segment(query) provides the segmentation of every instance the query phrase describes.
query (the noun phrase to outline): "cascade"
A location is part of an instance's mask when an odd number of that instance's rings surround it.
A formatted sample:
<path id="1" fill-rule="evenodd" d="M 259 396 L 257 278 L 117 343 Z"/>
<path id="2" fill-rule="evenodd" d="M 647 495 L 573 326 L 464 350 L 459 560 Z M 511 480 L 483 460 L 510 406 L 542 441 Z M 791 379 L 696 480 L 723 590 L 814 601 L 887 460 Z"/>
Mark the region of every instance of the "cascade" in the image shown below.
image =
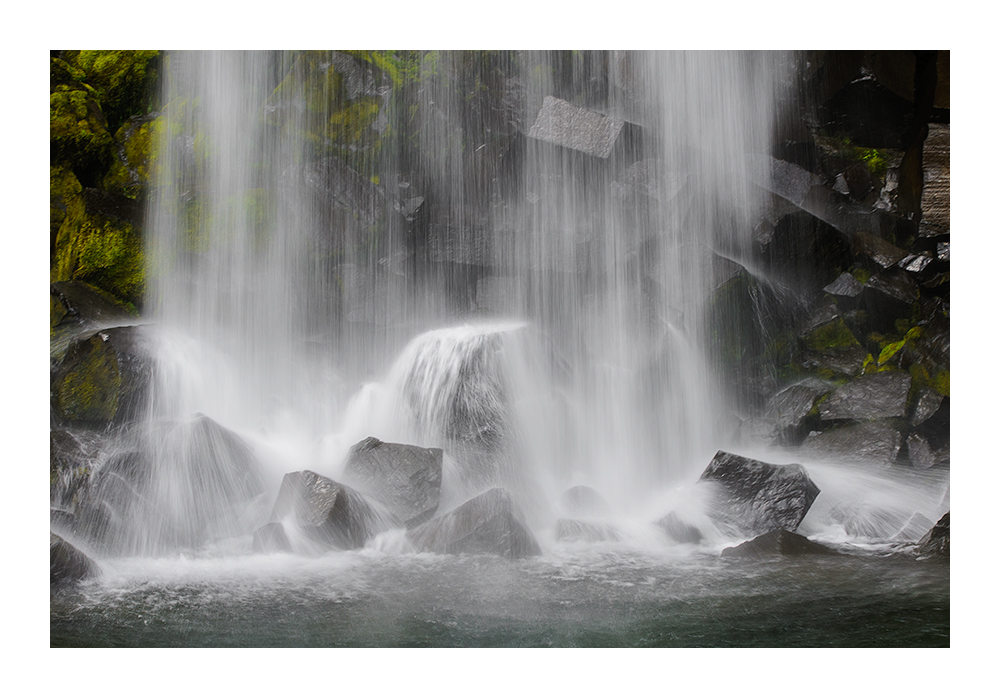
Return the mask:
<path id="1" fill-rule="evenodd" d="M 578 582 L 584 617 L 605 602 L 662 604 L 711 594 L 721 551 L 765 532 L 720 514 L 724 482 L 699 481 L 730 450 L 745 468 L 768 467 L 779 509 L 796 496 L 809 501 L 788 529 L 843 549 L 885 552 L 901 541 L 911 544 L 950 508 L 947 469 L 881 470 L 805 449 L 842 426 L 896 434 L 889 462 L 901 451 L 913 462 L 948 456 L 941 394 L 889 386 L 905 406 L 875 417 L 825 416 L 843 383 L 906 379 L 911 374 L 861 371 L 879 360 L 855 341 L 834 358 L 859 364 L 850 376 L 816 371 L 808 380 L 778 374 L 762 359 L 817 330 L 840 341 L 870 309 L 808 317 L 826 282 L 784 269 L 774 241 L 779 221 L 808 210 L 800 195 L 820 178 L 773 156 L 803 69 L 796 55 L 782 52 L 172 52 L 166 65 L 147 227 L 148 292 L 141 330 L 150 341 L 153 378 L 138 418 L 99 435 L 87 489 L 65 475 L 64 515 L 74 516 L 73 540 L 105 566 L 103 585 L 128 599 L 147 574 L 189 608 L 192 589 L 220 589 L 221 607 L 255 597 L 277 618 L 295 604 L 364 603 L 372 618 L 414 604 L 424 616 L 444 607 L 487 618 L 470 599 L 495 596 L 497 618 L 511 610 L 520 622 Z M 478 553 L 484 547 L 502 557 L 543 556 L 540 567 L 518 567 L 431 553 Z M 760 595 L 753 576 L 728 576 L 733 597 Z M 849 585 L 856 570 L 882 577 L 852 558 L 832 574 Z M 388 462 L 404 471 L 380 492 L 372 477 Z M 367 637 L 345 620 L 345 644 L 390 642 Z M 759 582 L 775 598 L 784 567 Z M 834 214 L 809 221 L 818 240 Z M 908 418 L 910 432 L 891 431 Z"/>

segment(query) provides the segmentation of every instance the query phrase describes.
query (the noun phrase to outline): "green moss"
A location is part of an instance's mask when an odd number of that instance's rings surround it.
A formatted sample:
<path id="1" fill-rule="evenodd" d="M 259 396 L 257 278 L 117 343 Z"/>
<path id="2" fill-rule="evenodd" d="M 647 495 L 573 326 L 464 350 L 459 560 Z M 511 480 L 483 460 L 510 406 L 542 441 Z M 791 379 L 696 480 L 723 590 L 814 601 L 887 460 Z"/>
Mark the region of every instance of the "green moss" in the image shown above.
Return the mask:
<path id="1" fill-rule="evenodd" d="M 930 387 L 943 396 L 950 396 L 950 370 L 941 370 L 932 377 L 929 382 Z"/>
<path id="2" fill-rule="evenodd" d="M 154 87 L 159 67 L 159 51 L 78 51 L 72 58 L 73 65 L 85 74 L 85 82 L 94 88 L 111 128 L 115 130 L 131 116 L 146 114 L 152 109 L 155 92 Z"/>
<path id="3" fill-rule="evenodd" d="M 809 349 L 815 351 L 837 351 L 861 345 L 841 317 L 823 325 L 810 332 L 802 338 Z"/>
<path id="4" fill-rule="evenodd" d="M 899 341 L 890 343 L 885 345 L 879 355 L 878 362 L 881 366 L 887 362 L 902 349 L 905 344 L 905 340 L 901 340 Z"/>
<path id="5" fill-rule="evenodd" d="M 884 177 L 887 169 L 887 164 L 884 156 L 880 150 L 873 148 L 855 148 L 857 158 L 866 163 L 870 172 L 877 177 Z"/>
<path id="6" fill-rule="evenodd" d="M 859 283 L 863 284 L 867 284 L 872 275 L 870 271 L 862 267 L 856 267 L 850 272 Z"/>
<path id="7" fill-rule="evenodd" d="M 99 333 L 75 348 L 70 358 L 72 368 L 63 374 L 54 387 L 56 402 L 62 417 L 70 422 L 108 423 L 114 419 L 118 409 L 118 397 L 121 381 L 118 363 L 114 352 L 103 346 L 104 341 Z"/>
<path id="8" fill-rule="evenodd" d="M 154 145 L 159 132 L 158 122 L 164 117 L 154 120 L 129 120 L 115 133 L 112 162 L 110 168 L 102 183 L 105 189 L 134 199 L 149 184 L 154 165 Z"/>
<path id="9" fill-rule="evenodd" d="M 86 282 L 132 304 L 140 304 L 145 285 L 145 257 L 140 236 L 131 224 L 108 218 L 99 214 L 88 212 L 81 196 L 70 202 L 67 215 L 58 232 L 49 281 L 77 280 Z"/>
<path id="10" fill-rule="evenodd" d="M 907 341 L 919 339 L 923 336 L 923 328 L 919 326 L 912 328 L 906 332 L 904 339 Z"/>
<path id="11" fill-rule="evenodd" d="M 50 166 L 50 252 L 54 251 L 59 228 L 66 218 L 70 204 L 82 193 L 82 187 L 79 181 L 70 168 L 66 166 Z"/>
<path id="12" fill-rule="evenodd" d="M 77 173 L 94 168 L 103 168 L 109 160 L 111 140 L 104 116 L 92 90 L 84 86 L 79 89 L 60 84 L 50 95 L 50 165 L 66 162 L 72 165 Z"/>

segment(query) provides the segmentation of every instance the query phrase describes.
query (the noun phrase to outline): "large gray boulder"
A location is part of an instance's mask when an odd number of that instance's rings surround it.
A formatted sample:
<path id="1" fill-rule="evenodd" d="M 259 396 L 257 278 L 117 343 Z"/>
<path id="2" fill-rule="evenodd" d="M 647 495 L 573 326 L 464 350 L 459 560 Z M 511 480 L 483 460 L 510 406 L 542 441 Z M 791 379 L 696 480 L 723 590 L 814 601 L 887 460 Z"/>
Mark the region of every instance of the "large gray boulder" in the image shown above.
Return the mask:
<path id="1" fill-rule="evenodd" d="M 565 511 L 574 516 L 583 517 L 597 517 L 606 516 L 611 513 L 610 506 L 603 496 L 591 487 L 581 485 L 572 487 L 565 491 L 561 497 L 560 502 Z"/>
<path id="2" fill-rule="evenodd" d="M 351 447 L 342 477 L 345 483 L 375 498 L 383 504 L 396 516 L 403 520 L 408 528 L 412 528 L 431 518 L 437 510 L 439 504 L 442 475 L 443 450 L 436 448 L 423 448 L 416 446 L 383 442 L 373 437 L 369 437 Z"/>
<path id="3" fill-rule="evenodd" d="M 883 468 L 890 467 L 895 461 L 902 444 L 902 436 L 889 420 L 852 424 L 809 434 L 801 445 L 801 453 L 822 459 L 867 465 L 873 465 Z"/>
<path id="4" fill-rule="evenodd" d="M 450 512 L 431 520 L 409 532 L 408 537 L 417 550 L 448 554 L 494 554 L 513 559 L 541 554 L 540 547 L 525 522 L 520 510 L 506 491 L 495 487 L 475 497 Z"/>
<path id="5" fill-rule="evenodd" d="M 99 569 L 93 561 L 75 547 L 56 534 L 50 532 L 50 585 L 54 585 L 78 581 L 96 575 Z"/>
<path id="6" fill-rule="evenodd" d="M 345 549 L 362 548 L 366 542 L 381 532 L 402 525 L 399 521 L 359 492 L 311 471 L 304 470 L 285 474 L 271 516 L 272 523 L 290 519 L 309 539 L 332 548 Z M 273 537 L 259 531 L 261 538 Z"/>
<path id="7" fill-rule="evenodd" d="M 778 529 L 794 531 L 805 516 L 820 491 L 800 464 L 775 465 L 719 450 L 698 481 L 716 485 L 713 509 L 710 514 L 720 528 L 727 533 L 752 536 Z"/>
<path id="8" fill-rule="evenodd" d="M 820 418 L 825 421 L 840 420 L 873 420 L 896 417 L 905 417 L 907 398 L 912 379 L 908 373 L 900 371 L 883 371 L 861 376 L 834 391 L 819 409 Z"/>

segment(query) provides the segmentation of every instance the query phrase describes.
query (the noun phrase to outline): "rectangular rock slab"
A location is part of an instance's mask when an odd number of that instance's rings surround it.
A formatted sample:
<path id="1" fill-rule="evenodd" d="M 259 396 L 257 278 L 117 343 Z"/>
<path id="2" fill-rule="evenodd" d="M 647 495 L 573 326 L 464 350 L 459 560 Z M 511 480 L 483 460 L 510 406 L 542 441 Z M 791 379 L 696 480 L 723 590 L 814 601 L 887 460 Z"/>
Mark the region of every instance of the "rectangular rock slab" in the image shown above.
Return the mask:
<path id="1" fill-rule="evenodd" d="M 856 420 L 874 420 L 897 417 L 905 417 L 907 398 L 912 379 L 909 374 L 901 371 L 884 371 L 861 376 L 835 390 L 820 407 L 820 418 L 824 421 L 847 419 Z"/>
<path id="2" fill-rule="evenodd" d="M 610 156 L 616 142 L 625 122 L 594 111 L 578 107 L 570 103 L 552 96 L 546 96 L 535 122 L 527 135 L 535 139 L 579 151 L 604 159 Z"/>

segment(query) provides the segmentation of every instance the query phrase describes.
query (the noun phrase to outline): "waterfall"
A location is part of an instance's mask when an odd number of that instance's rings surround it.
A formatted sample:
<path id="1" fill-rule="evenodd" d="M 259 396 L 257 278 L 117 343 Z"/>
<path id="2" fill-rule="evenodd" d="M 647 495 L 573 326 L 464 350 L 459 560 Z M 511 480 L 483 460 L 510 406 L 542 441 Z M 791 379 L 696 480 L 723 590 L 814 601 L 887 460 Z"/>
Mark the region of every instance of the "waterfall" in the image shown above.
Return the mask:
<path id="1" fill-rule="evenodd" d="M 181 52 L 170 55 L 151 213 L 151 309 L 160 331 L 159 371 L 145 449 L 161 465 L 191 462 L 161 437 L 163 423 L 186 423 L 201 414 L 271 454 L 271 481 L 300 466 L 333 473 L 352 442 L 369 437 L 445 448 L 462 478 L 481 483 L 494 477 L 543 501 L 574 484 L 592 484 L 620 508 L 634 507 L 653 492 L 697 474 L 721 440 L 728 407 L 707 366 L 703 306 L 715 283 L 719 256 L 738 256 L 764 203 L 764 190 L 752 185 L 754 159 L 768 153 L 786 57 L 780 54 L 587 52 L 579 54 L 429 54 L 415 60 L 405 81 L 356 55 L 333 52 Z M 188 497 L 177 515 L 182 519 L 206 502 L 163 486 L 160 497 Z M 477 90 L 498 91 L 500 104 L 477 102 Z"/>

